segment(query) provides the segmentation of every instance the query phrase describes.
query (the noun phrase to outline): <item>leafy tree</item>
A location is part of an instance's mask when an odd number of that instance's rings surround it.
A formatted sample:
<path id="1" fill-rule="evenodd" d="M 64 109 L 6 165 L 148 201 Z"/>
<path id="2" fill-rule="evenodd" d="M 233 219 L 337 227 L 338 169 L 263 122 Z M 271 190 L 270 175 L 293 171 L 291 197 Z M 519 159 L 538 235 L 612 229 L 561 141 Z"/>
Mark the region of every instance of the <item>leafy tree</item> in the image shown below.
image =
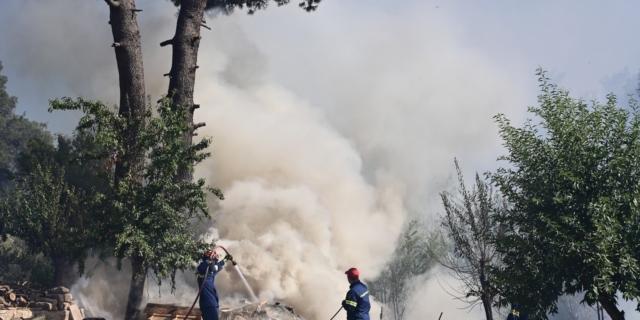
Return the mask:
<path id="1" fill-rule="evenodd" d="M 393 316 L 394 320 L 403 320 L 407 307 L 407 301 L 416 288 L 416 278 L 423 275 L 433 267 L 438 259 L 431 255 L 441 247 L 436 234 L 432 234 L 428 238 L 421 234 L 420 229 L 420 224 L 415 220 L 411 221 L 404 233 L 401 241 L 395 251 L 392 259 L 377 278 L 369 284 L 369 288 L 372 294 L 376 299 L 390 308 Z"/>
<path id="2" fill-rule="evenodd" d="M 472 307 L 482 304 L 487 320 L 493 320 L 493 306 L 496 299 L 497 293 L 490 285 L 491 279 L 490 268 L 499 266 L 501 259 L 501 255 L 492 243 L 492 239 L 500 234 L 501 228 L 493 216 L 504 213 L 507 208 L 507 204 L 499 195 L 495 193 L 491 185 L 483 181 L 476 172 L 474 188 L 470 190 L 466 188 L 463 175 L 456 160 L 454 160 L 459 183 L 459 195 L 453 195 L 447 192 L 442 192 L 441 197 L 446 214 L 441 219 L 441 225 L 445 231 L 453 248 L 453 254 L 446 254 L 440 262 L 461 285 L 456 290 L 459 294 L 455 297 L 466 302 Z"/>
<path id="3" fill-rule="evenodd" d="M 138 319 L 145 276 L 150 268 L 159 278 L 170 276 L 172 288 L 175 283 L 175 271 L 187 269 L 208 244 L 196 240 L 193 223 L 210 216 L 206 202 L 207 190 L 223 199 L 222 193 L 217 189 L 206 187 L 204 179 L 195 180 L 173 180 L 178 167 L 186 167 L 191 173 L 196 165 L 210 155 L 202 151 L 211 143 L 209 138 L 185 148 L 184 133 L 193 129 L 184 119 L 189 116 L 185 109 L 173 109 L 171 99 L 163 98 L 157 108 L 158 117 L 152 117 L 152 110 L 148 107 L 143 114 L 122 114 L 99 103 L 81 99 L 62 98 L 51 101 L 51 110 L 82 110 L 85 114 L 77 127 L 77 132 L 90 132 L 97 149 L 81 155 L 81 160 L 104 160 L 102 176 L 107 182 L 107 191 L 97 193 L 93 200 L 99 205 L 94 217 L 101 223 L 98 233 L 104 249 L 112 249 L 120 267 L 123 259 L 130 259 L 133 269 L 130 288 L 130 299 L 127 304 L 126 319 Z M 138 135 L 135 140 L 131 140 L 131 130 L 136 130 Z M 118 174 L 116 167 L 123 168 L 127 170 Z"/>
<path id="4" fill-rule="evenodd" d="M 53 270 L 50 258 L 41 253 L 35 254 L 29 250 L 25 242 L 20 239 L 10 236 L 8 236 L 6 240 L 0 243 L 0 283 L 6 284 L 18 282 L 22 283 L 27 282 L 26 286 L 39 290 L 43 290 L 53 287 Z"/>
<path id="5" fill-rule="evenodd" d="M 15 158 L 25 147 L 29 138 L 38 138 L 47 141 L 52 141 L 51 135 L 44 129 L 46 125 L 28 120 L 24 115 L 16 115 L 15 111 L 18 99 L 14 96 L 10 96 L 6 90 L 6 84 L 8 80 L 7 76 L 0 75 L 0 187 L 6 187 L 12 178 L 14 171 L 14 162 Z M 0 73 L 2 70 L 2 64 L 0 61 Z M 2 232 L 2 227 L 0 222 L 0 235 Z"/>
<path id="6" fill-rule="evenodd" d="M 92 246 L 90 233 L 93 219 L 90 206 L 85 200 L 86 196 L 96 189 L 105 189 L 104 185 L 94 174 L 93 164 L 89 163 L 80 164 L 73 161 L 79 154 L 93 149 L 87 134 L 78 134 L 73 139 L 58 135 L 55 147 L 50 141 L 33 138 L 29 140 L 24 150 L 16 157 L 15 164 L 16 181 L 3 200 L 2 205 L 3 216 L 8 226 L 5 231 L 25 241 L 31 254 L 41 252 L 52 259 L 55 270 L 53 280 L 55 286 L 71 286 L 73 263 L 78 262 L 82 274 L 87 250 Z"/>
<path id="7" fill-rule="evenodd" d="M 36 164 L 27 176 L 17 181 L 16 185 L 7 196 L 2 199 L 0 206 L 4 216 L 8 221 L 9 233 L 22 239 L 27 245 L 29 253 L 34 254 L 41 252 L 52 258 L 54 269 L 53 285 L 58 286 L 71 284 L 63 282 L 65 275 L 73 260 L 80 261 L 82 271 L 82 263 L 86 255 L 88 234 L 91 230 L 85 225 L 91 220 L 87 218 L 88 206 L 84 203 L 86 198 L 84 192 L 67 184 L 64 177 L 65 173 L 64 167 L 54 163 L 52 164 Z"/>
<path id="8" fill-rule="evenodd" d="M 640 174 L 640 116 L 634 100 L 629 111 L 616 106 L 616 97 L 610 93 L 605 104 L 594 102 L 589 106 L 583 100 L 570 97 L 568 92 L 550 83 L 543 70 L 538 70 L 540 86 L 539 106 L 528 109 L 537 121 L 528 120 L 521 129 L 513 126 L 503 114 L 495 116 L 508 154 L 499 158 L 509 164 L 489 176 L 513 207 L 495 217 L 505 226 L 505 234 L 496 240 L 497 249 L 504 255 L 503 264 L 495 270 L 495 282 L 503 295 L 502 304 L 515 300 L 533 316 L 546 319 L 547 312 L 558 313 L 557 300 L 563 294 L 574 294 L 584 292 L 583 302 L 592 307 L 598 300 L 613 320 L 624 320 L 624 312 L 618 309 L 616 295 L 619 291 L 624 299 L 640 298 L 640 265 L 640 212 L 638 207 Z"/>

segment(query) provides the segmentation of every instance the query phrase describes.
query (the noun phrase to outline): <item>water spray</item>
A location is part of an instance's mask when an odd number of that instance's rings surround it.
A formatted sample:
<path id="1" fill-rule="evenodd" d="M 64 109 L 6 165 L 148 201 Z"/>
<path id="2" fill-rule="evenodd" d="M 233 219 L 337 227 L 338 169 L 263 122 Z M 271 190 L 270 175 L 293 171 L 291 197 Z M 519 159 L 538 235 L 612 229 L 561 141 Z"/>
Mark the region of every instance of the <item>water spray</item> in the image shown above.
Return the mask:
<path id="1" fill-rule="evenodd" d="M 236 262 L 234 261 L 233 260 L 233 265 L 236 270 L 238 273 L 245 287 L 250 294 L 253 301 L 254 302 L 258 302 L 258 298 L 255 295 L 253 291 L 250 287 L 247 281 L 243 275 Z"/>

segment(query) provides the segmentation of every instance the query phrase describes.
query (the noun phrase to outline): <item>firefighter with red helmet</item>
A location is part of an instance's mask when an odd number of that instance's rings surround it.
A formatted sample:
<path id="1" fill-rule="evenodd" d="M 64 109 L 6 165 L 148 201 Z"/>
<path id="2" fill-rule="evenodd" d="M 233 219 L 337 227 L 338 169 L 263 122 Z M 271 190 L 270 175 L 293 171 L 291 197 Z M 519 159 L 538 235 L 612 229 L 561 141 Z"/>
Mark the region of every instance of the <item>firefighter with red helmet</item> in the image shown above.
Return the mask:
<path id="1" fill-rule="evenodd" d="M 219 312 L 219 297 L 214 283 L 215 277 L 222 269 L 226 261 L 230 260 L 233 261 L 233 258 L 227 254 L 224 259 L 220 261 L 217 253 L 213 250 L 208 249 L 204 254 L 201 262 L 197 269 L 196 275 L 199 288 L 202 288 L 200 296 L 199 304 L 203 320 L 218 320 Z"/>
<path id="2" fill-rule="evenodd" d="M 360 272 L 355 268 L 351 268 L 345 272 L 345 273 L 350 284 L 350 289 L 347 294 L 345 300 L 343 300 L 342 305 L 347 313 L 347 320 L 370 320 L 369 313 L 371 305 L 370 305 L 368 288 L 359 279 Z"/>

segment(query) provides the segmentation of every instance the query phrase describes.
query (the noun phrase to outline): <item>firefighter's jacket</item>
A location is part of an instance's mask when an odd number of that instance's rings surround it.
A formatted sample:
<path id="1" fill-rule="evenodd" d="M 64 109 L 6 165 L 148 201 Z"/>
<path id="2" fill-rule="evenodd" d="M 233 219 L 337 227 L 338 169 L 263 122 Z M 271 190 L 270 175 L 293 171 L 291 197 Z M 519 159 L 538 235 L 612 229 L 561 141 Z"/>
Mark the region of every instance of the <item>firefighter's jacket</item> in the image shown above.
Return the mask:
<path id="1" fill-rule="evenodd" d="M 221 271 L 225 263 L 224 260 L 214 264 L 209 259 L 205 259 L 199 266 L 198 265 L 196 274 L 198 285 L 198 289 L 202 286 L 203 280 L 205 283 L 200 296 L 199 302 L 200 308 L 213 307 L 219 307 L 219 299 L 217 291 L 214 282 L 215 277 L 217 273 Z M 205 275 L 206 268 L 209 267 L 208 273 L 209 274 Z"/>
<path id="2" fill-rule="evenodd" d="M 347 293 L 346 298 L 342 303 L 343 306 L 347 313 L 347 320 L 370 320 L 369 313 L 371 305 L 370 306 L 369 293 L 368 289 L 361 281 L 356 281 L 350 285 L 350 289 Z"/>
<path id="3" fill-rule="evenodd" d="M 518 305 L 517 303 L 513 303 L 511 307 L 511 310 L 507 317 L 507 320 L 520 320 L 520 314 L 519 310 Z"/>

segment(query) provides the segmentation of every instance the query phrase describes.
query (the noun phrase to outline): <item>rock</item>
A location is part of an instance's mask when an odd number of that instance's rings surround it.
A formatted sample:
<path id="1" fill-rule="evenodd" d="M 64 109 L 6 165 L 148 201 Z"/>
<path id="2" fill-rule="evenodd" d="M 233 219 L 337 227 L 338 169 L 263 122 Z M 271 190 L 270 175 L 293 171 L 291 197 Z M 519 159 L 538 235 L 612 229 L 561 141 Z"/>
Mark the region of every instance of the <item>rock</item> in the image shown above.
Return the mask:
<path id="1" fill-rule="evenodd" d="M 70 303 L 68 302 L 58 302 L 58 310 L 69 310 Z"/>
<path id="2" fill-rule="evenodd" d="M 68 311 L 37 311 L 33 312 L 34 319 L 27 319 L 30 320 L 34 320 L 38 319 L 47 320 L 69 320 L 70 318 L 70 312 Z"/>
<path id="3" fill-rule="evenodd" d="M 69 293 L 65 293 L 67 294 L 47 294 L 47 298 L 52 299 L 54 299 L 60 302 L 68 302 L 72 301 L 72 295 Z"/>
<path id="4" fill-rule="evenodd" d="M 46 302 L 42 302 L 38 301 L 40 302 L 34 302 L 30 304 L 29 303 L 29 308 L 34 309 L 40 309 L 48 311 L 51 311 L 53 306 L 51 303 Z"/>
<path id="5" fill-rule="evenodd" d="M 63 286 L 59 286 L 51 289 L 46 292 L 49 294 L 65 294 L 70 293 L 70 290 L 67 288 Z"/>
<path id="6" fill-rule="evenodd" d="M 17 310 L 0 310 L 0 319 L 4 320 L 8 320 L 16 318 L 32 318 L 33 314 L 31 310 L 25 309 L 21 309 Z"/>
<path id="7" fill-rule="evenodd" d="M 59 299 L 54 299 L 43 297 L 41 297 L 35 300 L 39 302 L 44 302 L 49 303 L 53 305 L 57 305 L 59 301 L 57 300 Z"/>
<path id="8" fill-rule="evenodd" d="M 51 311 L 58 311 L 59 310 L 57 306 L 58 305 L 52 305 Z"/>
<path id="9" fill-rule="evenodd" d="M 70 320 L 83 320 L 84 318 L 82 315 L 82 314 L 77 306 L 78 305 L 70 305 L 69 310 L 71 316 Z"/>

